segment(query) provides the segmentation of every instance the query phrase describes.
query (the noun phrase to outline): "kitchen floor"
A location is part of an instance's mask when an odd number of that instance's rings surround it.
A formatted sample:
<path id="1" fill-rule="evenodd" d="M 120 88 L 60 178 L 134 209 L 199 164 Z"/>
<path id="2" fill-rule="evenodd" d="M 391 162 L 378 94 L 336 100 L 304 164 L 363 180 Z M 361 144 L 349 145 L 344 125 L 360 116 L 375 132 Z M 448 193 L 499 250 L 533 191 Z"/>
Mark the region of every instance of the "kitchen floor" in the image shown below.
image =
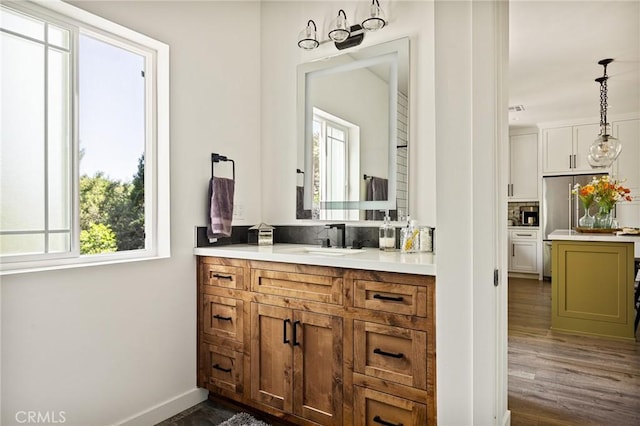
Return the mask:
<path id="1" fill-rule="evenodd" d="M 509 278 L 509 326 L 508 405 L 511 412 L 511 425 L 618 425 L 640 425 L 640 343 L 636 342 L 566 334 L 551 331 L 551 283 L 547 281 Z"/>

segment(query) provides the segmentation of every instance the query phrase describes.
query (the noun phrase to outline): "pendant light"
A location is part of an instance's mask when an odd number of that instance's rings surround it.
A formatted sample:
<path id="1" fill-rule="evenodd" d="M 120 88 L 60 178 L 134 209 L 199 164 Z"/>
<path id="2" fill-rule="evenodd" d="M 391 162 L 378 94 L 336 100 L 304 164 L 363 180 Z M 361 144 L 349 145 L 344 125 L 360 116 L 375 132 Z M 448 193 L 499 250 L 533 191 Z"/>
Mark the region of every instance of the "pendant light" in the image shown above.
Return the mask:
<path id="1" fill-rule="evenodd" d="M 372 0 L 372 4 L 369 8 L 369 13 L 367 17 L 363 20 L 361 25 L 365 30 L 370 31 L 376 31 L 383 28 L 387 24 L 384 18 L 384 14 L 380 6 L 378 0 Z"/>
<path id="2" fill-rule="evenodd" d="M 328 34 L 329 38 L 335 42 L 339 43 L 345 41 L 349 37 L 350 33 L 350 29 L 349 25 L 347 21 L 346 14 L 344 10 L 340 9 L 336 18 L 332 21 L 331 30 Z"/>
<path id="3" fill-rule="evenodd" d="M 313 20 L 309 20 L 306 27 L 300 32 L 298 39 L 298 46 L 303 49 L 308 50 L 314 49 L 319 46 L 316 33 L 317 31 L 315 22 Z"/>
<path id="4" fill-rule="evenodd" d="M 610 133 L 610 126 L 607 120 L 607 83 L 608 79 L 607 72 L 607 65 L 614 61 L 612 59 L 603 59 L 597 63 L 604 67 L 604 75 L 594 80 L 600 84 L 600 134 L 590 147 L 588 157 L 588 161 L 592 168 L 609 168 L 617 158 L 622 150 L 622 146 L 618 139 L 614 138 Z"/>

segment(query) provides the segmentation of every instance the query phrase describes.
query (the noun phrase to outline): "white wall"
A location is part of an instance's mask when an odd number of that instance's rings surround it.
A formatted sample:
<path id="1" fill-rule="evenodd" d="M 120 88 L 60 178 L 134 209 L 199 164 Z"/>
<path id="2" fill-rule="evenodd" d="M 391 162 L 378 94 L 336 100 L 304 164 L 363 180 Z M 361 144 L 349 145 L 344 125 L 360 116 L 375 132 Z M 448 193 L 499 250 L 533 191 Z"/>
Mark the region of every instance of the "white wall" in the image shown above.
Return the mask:
<path id="1" fill-rule="evenodd" d="M 73 4 L 169 44 L 171 49 L 171 259 L 2 277 L 2 425 L 16 424 L 15 415 L 18 410 L 65 411 L 66 425 L 103 425 L 119 423 L 168 400 L 177 399 L 164 413 L 168 416 L 199 401 L 205 395 L 196 389 L 196 286 L 195 259 L 192 253 L 194 225 L 205 224 L 207 181 L 210 175 L 210 152 L 220 152 L 236 160 L 237 187 L 236 202 L 244 203 L 248 224 L 260 221 L 260 101 L 260 5 L 256 2 L 80 2 Z M 162 410 L 135 420 L 131 423 L 153 424 Z"/>
<path id="2" fill-rule="evenodd" d="M 359 1 L 324 2 L 312 1 L 281 2 L 267 1 L 262 4 L 262 29 L 261 33 L 262 51 L 262 145 L 263 171 L 262 188 L 263 192 L 262 219 L 268 223 L 278 224 L 309 223 L 295 220 L 295 195 L 296 177 L 295 168 L 298 144 L 296 126 L 296 71 L 299 64 L 334 55 L 338 52 L 332 43 L 325 43 L 313 51 L 304 51 L 297 46 L 297 35 L 311 18 L 318 25 L 318 39 L 326 40 L 330 22 L 340 8 L 344 9 L 350 22 L 363 15 L 370 3 Z M 433 5 L 431 1 L 396 1 L 384 1 L 384 6 L 389 24 L 381 31 L 366 34 L 362 47 L 373 45 L 408 36 L 410 37 L 410 132 L 410 214 L 422 223 L 434 225 L 435 221 L 435 194 L 434 81 L 433 52 L 434 46 Z"/>

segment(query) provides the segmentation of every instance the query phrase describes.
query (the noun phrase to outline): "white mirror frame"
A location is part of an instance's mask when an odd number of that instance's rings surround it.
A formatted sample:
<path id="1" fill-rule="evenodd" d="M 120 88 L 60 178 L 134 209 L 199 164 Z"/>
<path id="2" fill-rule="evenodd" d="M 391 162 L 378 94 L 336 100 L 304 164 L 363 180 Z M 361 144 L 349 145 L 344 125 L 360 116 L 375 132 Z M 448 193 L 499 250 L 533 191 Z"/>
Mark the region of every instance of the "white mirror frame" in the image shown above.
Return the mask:
<path id="1" fill-rule="evenodd" d="M 388 64 L 390 68 L 389 83 L 388 177 L 388 195 L 387 200 L 375 201 L 343 201 L 323 202 L 321 208 L 329 210 L 395 210 L 397 195 L 397 134 L 399 73 L 406 75 L 407 95 L 409 80 L 409 37 L 363 48 L 357 51 L 349 51 L 342 54 L 308 63 L 298 65 L 297 91 L 298 97 L 298 140 L 304 143 L 304 171 L 313 170 L 312 135 L 313 106 L 310 97 L 306 96 L 311 81 L 316 78 L 381 64 Z M 313 182 L 313 173 L 304 173 L 304 209 L 311 209 L 312 203 L 312 191 L 305 188 L 312 188 Z M 346 55 L 350 55 L 353 60 L 349 61 Z"/>

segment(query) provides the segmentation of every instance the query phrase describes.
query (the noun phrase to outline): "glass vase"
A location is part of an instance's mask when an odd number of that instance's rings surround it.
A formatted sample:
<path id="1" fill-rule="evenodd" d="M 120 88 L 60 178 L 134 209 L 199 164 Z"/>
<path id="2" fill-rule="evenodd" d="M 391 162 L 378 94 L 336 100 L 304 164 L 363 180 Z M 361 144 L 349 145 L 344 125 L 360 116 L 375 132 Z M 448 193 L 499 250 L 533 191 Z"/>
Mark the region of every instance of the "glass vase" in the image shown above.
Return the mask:
<path id="1" fill-rule="evenodd" d="M 600 206 L 599 210 L 595 216 L 594 228 L 607 229 L 611 229 L 613 220 L 612 209 L 607 209 L 606 207 Z"/>
<path id="2" fill-rule="evenodd" d="M 583 216 L 579 218 L 578 224 L 580 228 L 593 228 L 595 223 L 595 221 L 594 217 L 590 214 L 589 207 L 585 207 L 585 212 Z"/>

